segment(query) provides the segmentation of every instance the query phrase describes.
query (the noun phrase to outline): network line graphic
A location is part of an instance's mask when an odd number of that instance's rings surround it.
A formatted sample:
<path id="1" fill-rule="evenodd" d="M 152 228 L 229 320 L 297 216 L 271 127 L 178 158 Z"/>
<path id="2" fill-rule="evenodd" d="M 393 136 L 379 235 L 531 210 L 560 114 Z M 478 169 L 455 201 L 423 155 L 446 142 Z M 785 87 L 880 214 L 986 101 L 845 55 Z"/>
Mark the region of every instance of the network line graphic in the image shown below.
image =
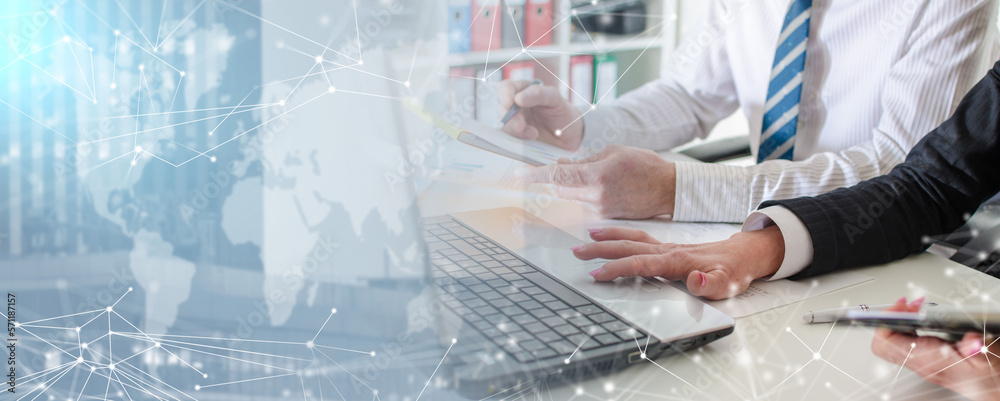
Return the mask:
<path id="1" fill-rule="evenodd" d="M 444 78 L 489 81 L 515 60 L 530 60 L 544 70 L 569 97 L 593 102 L 580 118 L 614 98 L 610 91 L 592 96 L 577 91 L 544 59 L 618 48 L 601 48 L 597 36 L 584 30 L 584 51 L 572 52 L 521 43 L 510 58 L 486 50 L 482 77 L 451 76 L 443 36 L 419 37 L 393 49 L 363 43 L 367 1 L 340 1 L 326 37 L 304 32 L 318 22 L 310 21 L 297 25 L 276 22 L 241 0 L 164 0 L 158 18 L 136 13 L 135 1 L 56 0 L 42 3 L 46 9 L 0 6 L 0 19 L 29 33 L 0 28 L 0 74 L 16 71 L 8 96 L 0 96 L 0 108 L 27 121 L 16 128 L 36 136 L 54 135 L 67 146 L 65 153 L 85 155 L 71 176 L 113 175 L 128 183 L 147 164 L 165 166 L 178 173 L 202 163 L 223 164 L 242 142 L 331 98 L 374 99 L 395 103 L 436 92 Z M 324 318 L 311 323 L 307 332 L 294 332 L 279 340 L 250 339 L 209 333 L 172 334 L 142 330 L 142 324 L 121 310 L 134 301 L 131 288 L 107 307 L 14 323 L 26 355 L 47 361 L 43 368 L 19 377 L 15 400 L 213 400 L 230 389 L 244 389 L 273 398 L 313 400 L 386 399 L 386 392 L 359 375 L 369 363 L 388 354 L 375 348 L 357 349 L 327 339 L 330 329 L 343 325 L 344 306 L 332 305 Z M 821 388 L 847 396 L 908 399 L 901 391 L 883 392 L 878 384 L 890 379 L 893 389 L 916 385 L 923 379 L 902 373 L 906 365 L 862 375 L 842 369 L 837 357 L 852 351 L 827 341 L 843 327 L 831 326 L 821 345 L 807 344 L 796 335 L 791 318 L 765 326 L 788 328 L 772 334 L 772 345 L 764 355 L 725 349 L 729 342 L 657 360 L 645 358 L 649 343 L 634 342 L 643 367 L 588 383 L 554 383 L 558 369 L 514 388 L 499 389 L 489 400 L 617 400 L 705 398 L 708 386 L 722 386 L 748 399 L 770 399 Z M 239 82 L 223 92 L 187 95 L 213 82 L 202 72 L 212 64 L 199 58 L 232 45 L 224 32 L 207 28 L 238 17 L 259 25 L 256 36 L 241 32 L 230 37 L 258 41 L 266 28 L 283 39 L 258 45 L 278 51 L 295 72 L 266 82 Z M 451 383 L 444 377 L 450 361 L 463 356 L 463 338 L 457 337 L 416 363 L 426 374 L 407 378 L 414 391 L 398 398 L 412 401 L 427 400 Z M 143 234 L 178 243 L 151 249 L 195 259 L 214 257 L 175 238 L 187 236 L 203 240 L 199 233 L 150 233 L 169 224 L 141 220 L 151 214 L 134 199 L 120 209 L 138 208 L 134 220 L 122 216 L 114 233 Z M 650 35 L 616 79 L 615 85 L 638 70 L 637 61 L 649 55 L 654 42 L 664 40 L 677 16 L 646 15 Z M 1 156 L 20 169 L 31 170 L 42 163 L 23 162 L 36 147 L 23 139 Z M 70 118 L 66 110 L 44 110 L 36 104 L 43 95 L 66 103 L 68 95 L 83 112 Z M 389 91 L 337 85 L 347 77 L 362 76 L 385 84 Z M 581 19 L 571 10 L 556 15 L 549 33 Z M 42 198 L 65 188 L 12 194 L 11 205 L 33 197 Z M 673 388 L 669 394 L 643 392 L 643 385 L 667 380 Z M 566 366 L 587 357 L 581 342 L 563 359 Z M 757 319 L 751 316 L 728 341 L 744 341 L 746 328 Z M 231 64 L 219 82 L 252 67 Z M 114 130 L 91 136 L 86 127 L 114 124 Z M 830 381 L 846 377 L 855 388 L 836 388 Z M 294 155 L 287 164 L 308 163 L 309 155 Z M 96 203 L 106 208 L 120 199 L 110 195 Z M 675 369 L 678 361 L 691 362 L 697 371 Z M 376 68 L 386 59 L 403 61 L 392 68 Z M 0 232 L 0 247 L 19 239 Z M 984 303 L 994 302 L 986 291 L 974 294 Z M 424 19 L 415 34 L 432 29 Z M 634 46 L 635 36 L 617 46 Z M 910 288 L 915 295 L 927 293 L 921 288 Z M 925 294 L 940 299 L 949 298 L 947 294 Z M 152 27 L 142 24 L 150 17 L 156 21 Z M 999 355 L 983 349 L 991 361 Z"/>

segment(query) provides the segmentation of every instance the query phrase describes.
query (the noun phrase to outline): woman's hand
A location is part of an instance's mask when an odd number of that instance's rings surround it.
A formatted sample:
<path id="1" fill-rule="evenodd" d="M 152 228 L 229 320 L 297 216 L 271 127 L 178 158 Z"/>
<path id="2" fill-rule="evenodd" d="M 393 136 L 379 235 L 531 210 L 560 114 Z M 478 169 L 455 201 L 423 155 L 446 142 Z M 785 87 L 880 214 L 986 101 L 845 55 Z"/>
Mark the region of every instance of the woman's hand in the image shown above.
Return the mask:
<path id="1" fill-rule="evenodd" d="M 987 356 L 1000 359 L 992 345 L 985 347 L 982 333 L 969 332 L 957 343 L 946 342 L 936 337 L 918 336 L 908 333 L 895 332 L 886 328 L 878 328 L 875 334 L 872 345 L 873 354 L 898 365 L 905 362 L 905 367 L 915 372 L 929 382 L 940 385 L 975 400 L 1000 400 L 1000 370 L 993 369 Z M 908 305 L 904 297 L 886 311 L 918 312 L 923 302 L 921 297 Z"/>
<path id="2" fill-rule="evenodd" d="M 784 257 L 784 240 L 778 227 L 772 226 L 762 230 L 737 233 L 727 240 L 704 244 L 686 245 L 661 243 L 643 231 L 623 228 L 591 229 L 591 236 L 596 242 L 573 248 L 574 255 L 583 260 L 602 259 L 616 259 L 590 273 L 597 281 L 610 281 L 620 277 L 661 277 L 669 280 L 684 281 L 692 294 L 715 300 L 732 297 L 745 291 L 753 280 L 772 275 L 779 269 Z"/>

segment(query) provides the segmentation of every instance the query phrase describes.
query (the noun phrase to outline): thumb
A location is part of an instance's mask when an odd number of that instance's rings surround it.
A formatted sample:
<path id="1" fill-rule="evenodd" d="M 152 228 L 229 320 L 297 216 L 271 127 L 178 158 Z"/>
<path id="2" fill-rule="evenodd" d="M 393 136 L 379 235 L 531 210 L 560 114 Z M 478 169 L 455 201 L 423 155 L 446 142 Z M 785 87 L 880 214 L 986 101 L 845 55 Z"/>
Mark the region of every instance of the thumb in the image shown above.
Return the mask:
<path id="1" fill-rule="evenodd" d="M 732 281 L 728 276 L 720 270 L 714 270 L 707 273 L 698 270 L 694 270 L 689 273 L 686 280 L 686 284 L 689 291 L 693 295 L 713 300 L 717 300 L 729 298 L 738 295 L 747 289 L 748 283 L 745 284 Z"/>

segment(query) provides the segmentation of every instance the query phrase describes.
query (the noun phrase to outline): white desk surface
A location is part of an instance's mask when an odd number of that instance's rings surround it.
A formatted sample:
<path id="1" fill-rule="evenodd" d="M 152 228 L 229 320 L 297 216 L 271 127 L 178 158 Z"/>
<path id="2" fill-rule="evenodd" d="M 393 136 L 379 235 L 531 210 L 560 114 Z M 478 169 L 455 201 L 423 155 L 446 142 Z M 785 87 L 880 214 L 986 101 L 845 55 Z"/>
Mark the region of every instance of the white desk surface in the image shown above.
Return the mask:
<path id="1" fill-rule="evenodd" d="M 733 334 L 690 353 L 659 358 L 652 363 L 633 367 L 612 375 L 572 386 L 536 389 L 542 399 L 563 400 L 567 399 L 590 400 L 702 399 L 723 400 L 751 399 L 838 400 L 844 399 L 911 400 L 960 398 L 954 393 L 926 382 L 910 371 L 877 358 L 870 350 L 873 331 L 869 328 L 804 324 L 800 315 L 811 310 L 861 303 L 874 304 L 891 303 L 902 297 L 927 296 L 928 301 L 946 305 L 958 302 L 981 304 L 983 293 L 996 300 L 1000 282 L 989 276 L 927 253 L 888 265 L 858 269 L 861 273 L 874 277 L 871 281 L 766 312 L 738 319 Z M 671 238 L 671 222 L 602 220 L 578 204 L 541 195 L 440 182 L 434 182 L 420 196 L 422 215 L 429 216 L 510 206 L 522 207 L 579 238 L 588 240 L 587 227 L 626 226 L 646 230 L 659 239 L 684 242 L 684 238 Z"/>

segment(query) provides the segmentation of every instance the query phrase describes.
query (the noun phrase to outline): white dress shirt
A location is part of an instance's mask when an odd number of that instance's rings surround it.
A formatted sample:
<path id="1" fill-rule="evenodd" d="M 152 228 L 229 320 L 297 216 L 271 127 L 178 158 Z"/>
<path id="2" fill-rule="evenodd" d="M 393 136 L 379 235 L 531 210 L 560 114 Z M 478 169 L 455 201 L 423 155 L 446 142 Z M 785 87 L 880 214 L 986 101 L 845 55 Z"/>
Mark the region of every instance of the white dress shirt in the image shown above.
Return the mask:
<path id="1" fill-rule="evenodd" d="M 678 162 L 674 220 L 740 222 L 763 201 L 817 195 L 889 172 L 927 132 L 946 120 L 961 99 L 992 65 L 996 52 L 996 0 L 912 0 L 848 1 L 814 0 L 808 41 L 800 116 L 793 161 L 771 161 L 748 167 Z M 704 138 L 717 122 L 741 108 L 749 121 L 751 147 L 756 155 L 777 39 L 790 0 L 712 0 L 705 23 L 688 34 L 672 56 L 664 77 L 584 113 L 584 149 L 595 151 L 611 142 L 657 150 L 671 149 L 698 137 Z"/>

